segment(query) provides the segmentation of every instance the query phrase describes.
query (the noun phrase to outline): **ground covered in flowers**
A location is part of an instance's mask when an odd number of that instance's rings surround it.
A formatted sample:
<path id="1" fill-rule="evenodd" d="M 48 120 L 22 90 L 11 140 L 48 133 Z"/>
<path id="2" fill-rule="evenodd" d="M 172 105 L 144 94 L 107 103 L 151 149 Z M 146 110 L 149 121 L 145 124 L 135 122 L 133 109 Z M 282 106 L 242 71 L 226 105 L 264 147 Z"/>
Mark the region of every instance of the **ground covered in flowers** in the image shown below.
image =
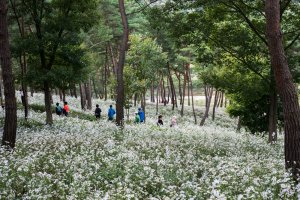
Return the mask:
<path id="1" fill-rule="evenodd" d="M 283 140 L 281 135 L 278 143 L 272 146 L 267 143 L 264 137 L 251 135 L 244 131 L 240 133 L 235 132 L 236 121 L 228 117 L 222 110 L 218 110 L 216 122 L 208 120 L 205 126 L 194 125 L 192 116 L 188 107 L 186 116 L 178 119 L 178 127 L 172 128 L 168 125 L 172 115 L 177 114 L 167 107 L 162 107 L 158 110 L 164 117 L 165 126 L 157 127 L 155 106 L 148 106 L 146 111 L 147 120 L 145 124 L 136 124 L 128 122 L 123 130 L 118 129 L 115 124 L 107 121 L 105 117 L 110 102 L 96 100 L 92 103 L 99 103 L 102 110 L 103 117 L 100 121 L 87 120 L 71 115 L 71 117 L 59 117 L 54 115 L 54 126 L 44 125 L 45 113 L 31 110 L 29 122 L 22 122 L 23 112 L 18 110 L 19 124 L 16 149 L 11 153 L 0 149 L 0 199 L 297 199 L 300 191 L 299 185 L 293 183 L 289 175 L 284 169 Z M 67 98 L 72 111 L 80 112 L 80 101 L 73 98 Z M 30 100 L 30 104 L 43 104 L 43 95 L 37 94 Z M 129 118 L 133 118 L 135 108 L 131 108 Z M 92 115 L 92 111 L 84 113 Z M 1 112 L 1 118 L 5 115 Z M 54 102 L 59 100 L 55 97 Z"/>

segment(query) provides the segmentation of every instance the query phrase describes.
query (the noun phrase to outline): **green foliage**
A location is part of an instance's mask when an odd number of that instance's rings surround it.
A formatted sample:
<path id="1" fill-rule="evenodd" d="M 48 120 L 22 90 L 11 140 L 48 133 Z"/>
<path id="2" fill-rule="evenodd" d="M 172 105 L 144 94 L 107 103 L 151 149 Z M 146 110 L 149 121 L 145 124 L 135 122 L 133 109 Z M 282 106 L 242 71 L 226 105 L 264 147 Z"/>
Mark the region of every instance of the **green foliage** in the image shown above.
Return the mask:
<path id="1" fill-rule="evenodd" d="M 130 48 L 127 54 L 127 64 L 124 69 L 124 75 L 126 86 L 125 84 L 126 95 L 126 99 L 130 99 L 133 95 L 135 93 L 139 95 L 144 94 L 145 92 L 157 78 L 160 74 L 164 72 L 167 62 L 166 63 L 167 55 L 162 52 L 162 48 L 156 43 L 156 41 L 149 37 L 143 37 L 140 35 L 130 35 Z"/>

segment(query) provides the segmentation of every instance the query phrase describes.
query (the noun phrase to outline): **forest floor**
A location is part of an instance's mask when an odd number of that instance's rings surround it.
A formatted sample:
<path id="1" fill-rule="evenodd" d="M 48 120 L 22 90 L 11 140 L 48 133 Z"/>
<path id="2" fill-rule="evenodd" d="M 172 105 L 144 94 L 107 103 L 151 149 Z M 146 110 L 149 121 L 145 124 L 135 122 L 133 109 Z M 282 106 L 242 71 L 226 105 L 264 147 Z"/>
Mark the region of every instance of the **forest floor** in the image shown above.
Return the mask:
<path id="1" fill-rule="evenodd" d="M 217 116 L 215 122 L 209 118 L 204 126 L 195 125 L 190 107 L 186 107 L 186 116 L 180 117 L 177 111 L 172 111 L 170 106 L 160 106 L 159 113 L 163 115 L 165 125 L 161 127 L 156 126 L 157 114 L 154 105 L 147 105 L 146 110 L 147 120 L 145 124 L 136 124 L 132 123 L 136 108 L 130 108 L 130 120 L 126 122 L 126 127 L 122 131 L 113 123 L 107 121 L 106 116 L 107 110 L 112 101 L 93 100 L 94 106 L 97 102 L 102 110 L 102 117 L 99 121 L 94 120 L 93 111 L 80 111 L 80 99 L 67 97 L 71 112 L 70 117 L 61 117 L 54 115 L 54 126 L 44 125 L 45 115 L 43 108 L 43 95 L 37 93 L 30 100 L 30 115 L 28 123 L 22 120 L 24 115 L 20 105 L 18 112 L 18 128 L 16 149 L 11 153 L 0 149 L 0 199 L 172 199 L 299 199 L 300 186 L 293 183 L 289 174 L 284 168 L 283 138 L 280 134 L 278 143 L 274 145 L 269 145 L 266 138 L 249 134 L 244 130 L 240 133 L 236 133 L 236 120 L 231 118 L 221 109 L 217 109 Z M 178 118 L 178 127 L 170 127 L 170 118 L 176 114 Z M 3 111 L 0 111 L 0 122 L 3 127 Z M 203 110 L 199 107 L 197 112 L 199 117 Z M 54 95 L 54 103 L 59 101 L 58 97 Z"/>

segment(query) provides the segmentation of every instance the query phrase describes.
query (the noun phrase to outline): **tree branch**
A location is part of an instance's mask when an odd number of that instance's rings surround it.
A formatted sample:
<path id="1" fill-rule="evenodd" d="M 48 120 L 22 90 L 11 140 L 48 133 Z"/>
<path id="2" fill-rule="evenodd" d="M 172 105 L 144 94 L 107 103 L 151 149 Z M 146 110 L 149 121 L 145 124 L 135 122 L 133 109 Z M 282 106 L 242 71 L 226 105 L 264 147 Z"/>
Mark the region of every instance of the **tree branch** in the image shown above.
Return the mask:
<path id="1" fill-rule="evenodd" d="M 126 16 L 129 16 L 143 11 L 152 4 L 157 2 L 158 1 L 160 0 L 152 0 L 154 1 L 149 1 L 151 2 L 145 5 L 139 9 L 133 12 L 126 14 Z"/>
<path id="2" fill-rule="evenodd" d="M 287 45 L 284 49 L 287 50 L 299 39 L 300 35 L 300 33 L 298 33 L 296 37 L 290 42 L 291 43 Z"/>
<path id="3" fill-rule="evenodd" d="M 231 4 L 232 3 L 234 8 L 237 12 L 241 14 L 245 21 L 253 32 L 257 35 L 266 46 L 268 46 L 268 43 L 266 39 L 262 36 L 256 28 L 254 24 L 251 21 L 240 7 L 231 0 Z M 223 2 L 224 6 L 225 4 L 227 7 L 229 5 Z M 229 6 L 230 7 L 232 8 L 232 6 Z"/>

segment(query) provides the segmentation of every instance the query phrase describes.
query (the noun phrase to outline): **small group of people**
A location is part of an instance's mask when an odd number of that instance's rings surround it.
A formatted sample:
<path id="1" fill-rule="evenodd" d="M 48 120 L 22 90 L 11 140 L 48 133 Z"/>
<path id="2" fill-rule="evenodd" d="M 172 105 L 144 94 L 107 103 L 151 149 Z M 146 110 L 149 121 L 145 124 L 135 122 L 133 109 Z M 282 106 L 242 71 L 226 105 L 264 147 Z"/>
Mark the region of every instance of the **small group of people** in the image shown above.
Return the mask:
<path id="1" fill-rule="evenodd" d="M 171 122 L 170 127 L 174 127 L 177 126 L 177 118 L 178 117 L 174 116 L 171 118 Z M 162 126 L 163 124 L 163 119 L 162 121 L 163 116 L 161 115 L 159 115 L 158 118 L 157 124 L 158 126 Z"/>
<path id="2" fill-rule="evenodd" d="M 145 114 L 142 108 L 138 108 L 138 110 L 139 111 L 135 112 L 135 118 L 134 122 L 137 123 L 141 123 L 145 122 Z M 108 111 L 108 120 L 111 121 L 114 119 L 114 114 L 115 116 L 116 112 L 112 105 L 110 105 Z M 102 110 L 100 108 L 98 104 L 96 104 L 95 115 L 96 118 L 99 119 L 101 118 L 101 114 Z M 174 127 L 177 126 L 177 118 L 178 117 L 174 116 L 171 118 L 171 122 L 170 127 Z M 162 126 L 163 124 L 163 119 L 162 121 L 163 116 L 159 114 L 157 124 L 158 126 Z"/>
<path id="3" fill-rule="evenodd" d="M 116 112 L 113 107 L 114 106 L 110 105 L 108 111 L 108 120 L 111 121 L 114 119 L 114 114 L 115 116 Z M 101 109 L 99 106 L 99 104 L 96 104 L 96 108 L 94 112 L 95 114 L 96 119 L 100 119 L 101 117 L 102 110 Z"/>
<path id="4" fill-rule="evenodd" d="M 60 116 L 63 115 L 65 115 L 67 117 L 70 111 L 69 107 L 67 102 L 64 102 L 64 104 L 63 108 L 60 106 L 58 102 L 56 103 L 56 107 L 55 111 L 56 109 L 56 114 Z"/>

